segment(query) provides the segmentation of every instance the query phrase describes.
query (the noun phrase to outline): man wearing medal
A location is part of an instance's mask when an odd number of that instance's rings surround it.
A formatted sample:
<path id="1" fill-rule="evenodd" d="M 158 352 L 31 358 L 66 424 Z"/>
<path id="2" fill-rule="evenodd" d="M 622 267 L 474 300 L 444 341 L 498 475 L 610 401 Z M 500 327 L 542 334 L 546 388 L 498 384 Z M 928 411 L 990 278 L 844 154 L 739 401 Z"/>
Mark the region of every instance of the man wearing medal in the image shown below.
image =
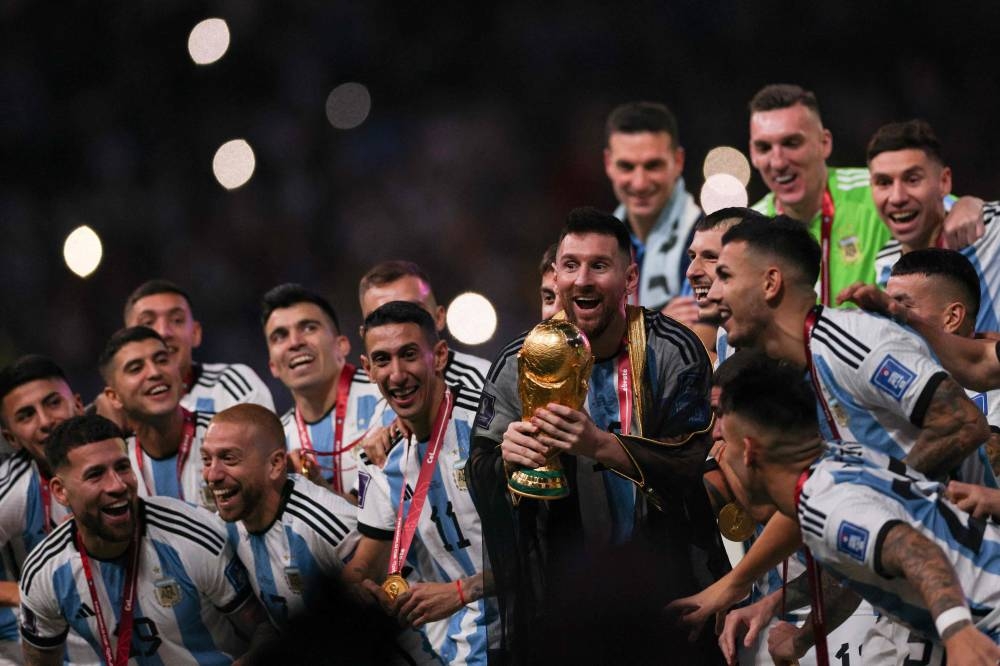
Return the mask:
<path id="1" fill-rule="evenodd" d="M 702 482 L 712 420 L 709 404 L 710 365 L 703 345 L 688 328 L 660 314 L 625 305 L 637 284 L 637 269 L 631 258 L 629 234 L 614 217 L 589 208 L 572 210 L 561 235 L 555 265 L 557 287 L 567 319 L 587 335 L 595 360 L 586 395 L 586 411 L 553 402 L 523 417 L 517 357 L 526 337 L 512 341 L 494 362 L 480 405 L 468 472 L 470 486 L 481 514 L 504 622 L 501 643 L 512 663 L 532 663 L 549 658 L 611 663 L 662 658 L 660 643 L 650 644 L 648 634 L 657 632 L 677 646 L 677 659 L 716 664 L 721 658 L 711 635 L 692 648 L 662 624 L 657 599 L 677 597 L 716 579 L 729 567 Z M 507 477 L 517 469 L 543 466 L 556 451 L 568 480 L 568 498 L 545 501 L 510 496 Z M 587 642 L 573 637 L 589 631 Z"/>
<path id="2" fill-rule="evenodd" d="M 488 642 L 487 625 L 497 617 L 487 599 L 483 576 L 482 538 L 479 518 L 463 477 L 464 469 L 455 465 L 466 459 L 475 413 L 459 404 L 454 387 L 449 387 L 443 374 L 449 355 L 446 342 L 440 339 L 432 318 L 419 304 L 396 301 L 375 309 L 364 321 L 365 367 L 410 436 L 393 446 L 383 467 L 367 463 L 359 476 L 359 507 L 358 528 L 363 537 L 356 554 L 344 571 L 348 580 L 362 584 L 400 624 L 421 630 L 436 659 L 447 664 L 486 664 Z"/>
<path id="3" fill-rule="evenodd" d="M 272 375 L 283 383 L 292 394 L 294 406 L 281 418 L 285 431 L 291 469 L 355 502 L 361 442 L 367 430 L 374 425 L 382 426 L 379 394 L 362 369 L 347 362 L 351 342 L 341 332 L 336 311 L 325 298 L 299 285 L 288 283 L 273 288 L 263 296 L 261 317 Z"/>
<path id="4" fill-rule="evenodd" d="M 222 527 L 186 503 L 167 497 L 139 498 L 136 480 L 121 431 L 104 417 L 89 415 L 67 419 L 53 432 L 45 452 L 53 476 L 51 486 L 54 499 L 71 509 L 74 517 L 55 528 L 27 559 L 21 578 L 21 631 L 26 664 L 61 664 L 65 639 L 70 627 L 85 638 L 106 665 L 122 666 L 133 658 L 139 663 L 227 663 L 247 650 L 243 636 L 253 636 L 268 623 L 248 584 L 246 571 L 227 543 Z"/>
<path id="5" fill-rule="evenodd" d="M 143 325 L 119 330 L 108 341 L 99 359 L 99 369 L 107 385 L 104 392 L 111 404 L 124 413 L 132 435 L 128 440 L 129 453 L 139 482 L 140 492 L 147 496 L 160 495 L 174 497 L 214 511 L 215 504 L 201 476 L 200 448 L 211 414 L 187 411 L 180 403 L 182 386 L 177 365 L 162 338 L 152 329 Z"/>

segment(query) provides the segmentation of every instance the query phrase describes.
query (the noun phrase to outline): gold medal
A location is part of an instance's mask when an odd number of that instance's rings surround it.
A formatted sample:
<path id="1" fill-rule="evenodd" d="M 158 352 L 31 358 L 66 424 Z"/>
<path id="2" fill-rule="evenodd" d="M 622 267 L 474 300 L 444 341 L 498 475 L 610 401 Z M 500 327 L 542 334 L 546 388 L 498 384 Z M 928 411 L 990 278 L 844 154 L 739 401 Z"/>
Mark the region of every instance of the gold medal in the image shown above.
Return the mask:
<path id="1" fill-rule="evenodd" d="M 406 580 L 401 576 L 397 574 L 390 574 L 385 580 L 382 587 L 389 599 L 393 601 L 401 594 L 409 589 L 409 586 Z"/>
<path id="2" fill-rule="evenodd" d="M 746 511 L 735 502 L 730 502 L 721 509 L 718 518 L 719 532 L 726 538 L 735 542 L 741 542 L 750 538 L 754 534 L 755 523 Z"/>

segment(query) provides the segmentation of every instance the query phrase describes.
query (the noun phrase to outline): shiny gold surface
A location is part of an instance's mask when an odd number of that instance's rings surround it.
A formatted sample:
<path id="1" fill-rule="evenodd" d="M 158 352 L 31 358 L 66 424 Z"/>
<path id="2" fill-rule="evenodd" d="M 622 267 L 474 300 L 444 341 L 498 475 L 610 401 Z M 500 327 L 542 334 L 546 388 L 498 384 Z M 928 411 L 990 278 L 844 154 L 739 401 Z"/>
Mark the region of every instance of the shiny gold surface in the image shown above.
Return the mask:
<path id="1" fill-rule="evenodd" d="M 409 589 L 409 586 L 406 580 L 401 576 L 397 574 L 390 574 L 385 580 L 382 587 L 388 597 L 393 601 L 401 594 Z"/>
<path id="2" fill-rule="evenodd" d="M 730 502 L 721 509 L 718 518 L 719 530 L 724 537 L 735 542 L 741 542 L 750 538 L 754 534 L 755 522 L 743 508 L 734 502 Z"/>

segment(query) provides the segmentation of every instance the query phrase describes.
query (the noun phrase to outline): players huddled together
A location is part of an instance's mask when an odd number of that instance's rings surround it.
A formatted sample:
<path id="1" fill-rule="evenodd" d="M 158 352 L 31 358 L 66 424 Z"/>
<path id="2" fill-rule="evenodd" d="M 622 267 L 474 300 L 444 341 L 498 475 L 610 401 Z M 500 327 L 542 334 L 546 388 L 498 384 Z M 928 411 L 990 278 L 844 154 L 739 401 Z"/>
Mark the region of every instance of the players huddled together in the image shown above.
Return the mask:
<path id="1" fill-rule="evenodd" d="M 794 84 L 762 87 L 749 104 L 749 158 L 770 192 L 755 207 L 702 212 L 686 188 L 678 123 L 666 105 L 648 102 L 624 103 L 607 118 L 604 164 L 618 209 L 574 208 L 539 264 L 540 321 L 569 320 L 584 337 L 593 358 L 582 405 L 529 403 L 519 371 L 528 333 L 509 341 L 491 361 L 448 348 L 444 314 L 425 271 L 409 259 L 380 262 L 359 279 L 360 331 L 343 331 L 335 306 L 308 286 L 280 283 L 260 298 L 260 322 L 270 373 L 291 393 L 292 409 L 277 415 L 269 389 L 248 365 L 194 360 L 204 334 L 183 286 L 152 278 L 125 297 L 123 327 L 111 335 L 94 365 L 106 387 L 86 405 L 58 364 L 59 350 L 33 350 L 0 368 L 0 429 L 13 452 L 0 458 L 0 664 L 370 663 L 421 664 L 649 663 L 1000 664 L 1000 202 L 952 194 L 952 173 L 933 129 L 923 120 L 889 123 L 874 132 L 864 168 L 828 167 L 833 142 L 814 94 Z M 515 490 L 510 475 L 559 461 L 569 496 L 550 500 Z"/>

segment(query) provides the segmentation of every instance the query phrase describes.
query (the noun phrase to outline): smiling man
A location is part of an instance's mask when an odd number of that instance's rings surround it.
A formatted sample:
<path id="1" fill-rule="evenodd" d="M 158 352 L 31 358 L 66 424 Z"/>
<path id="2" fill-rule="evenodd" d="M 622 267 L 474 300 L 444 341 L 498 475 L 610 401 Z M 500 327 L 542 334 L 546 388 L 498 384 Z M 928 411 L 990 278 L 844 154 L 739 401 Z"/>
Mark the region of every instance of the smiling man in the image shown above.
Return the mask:
<path id="1" fill-rule="evenodd" d="M 171 356 L 163 339 L 152 329 L 142 326 L 118 330 L 108 341 L 98 361 L 99 369 L 106 383 L 105 394 L 111 404 L 124 413 L 133 435 L 128 439 L 128 450 L 143 493 L 147 495 L 163 495 L 184 500 L 214 511 L 216 506 L 201 477 L 200 448 L 211 415 L 185 409 L 180 402 L 182 386 L 175 359 Z"/>
<path id="2" fill-rule="evenodd" d="M 228 545 L 223 531 L 197 510 L 175 499 L 159 497 L 139 498 L 136 480 L 121 431 L 107 419 L 95 415 L 70 418 L 57 428 L 46 448 L 55 500 L 71 509 L 74 517 L 51 532 L 27 559 L 21 581 L 22 612 L 21 627 L 26 664 L 61 664 L 66 636 L 70 628 L 83 636 L 105 663 L 123 664 L 131 658 L 140 664 L 168 663 L 227 664 L 246 650 L 246 643 L 237 636 L 252 636 L 265 620 L 248 583 L 245 569 Z"/>
<path id="3" fill-rule="evenodd" d="M 305 475 L 314 482 L 325 484 L 339 494 L 350 497 L 356 490 L 361 440 L 372 425 L 384 426 L 379 409 L 380 395 L 363 370 L 347 362 L 351 344 L 341 332 L 337 315 L 331 304 L 321 296 L 297 284 L 286 283 L 271 289 L 262 298 L 261 320 L 268 349 L 270 371 L 290 390 L 295 404 L 282 418 L 292 470 Z"/>
<path id="4" fill-rule="evenodd" d="M 658 313 L 625 305 L 638 280 L 627 232 L 615 218 L 592 208 L 578 208 L 570 212 L 560 238 L 555 266 L 557 288 L 568 318 L 588 337 L 595 359 L 585 409 L 577 410 L 553 403 L 526 418 L 521 413 L 516 356 L 526 336 L 518 337 L 504 348 L 492 367 L 479 409 L 469 469 L 470 482 L 481 515 L 506 626 L 504 645 L 515 664 L 540 658 L 533 649 L 555 649 L 530 640 L 534 633 L 565 624 L 570 614 L 580 622 L 627 624 L 630 638 L 577 646 L 588 653 L 564 653 L 563 658 L 610 662 L 649 659 L 648 644 L 638 636 L 666 629 L 658 623 L 660 602 L 712 581 L 728 567 L 701 478 L 710 443 L 709 364 L 704 347 L 687 327 Z M 569 498 L 548 502 L 523 498 L 514 503 L 507 490 L 507 477 L 519 466 L 538 467 L 558 452 L 572 489 Z M 679 637 L 679 656 L 707 664 L 720 659 L 711 636 L 685 655 L 686 643 Z M 602 593 L 572 577 L 588 570 L 602 581 Z M 636 563 L 607 570 L 604 557 L 611 561 L 659 561 L 654 571 Z M 645 361 L 645 369 L 631 381 L 632 369 Z M 589 625 L 573 625 L 572 631 L 589 631 Z M 560 650 L 573 644 L 560 641 Z"/>

